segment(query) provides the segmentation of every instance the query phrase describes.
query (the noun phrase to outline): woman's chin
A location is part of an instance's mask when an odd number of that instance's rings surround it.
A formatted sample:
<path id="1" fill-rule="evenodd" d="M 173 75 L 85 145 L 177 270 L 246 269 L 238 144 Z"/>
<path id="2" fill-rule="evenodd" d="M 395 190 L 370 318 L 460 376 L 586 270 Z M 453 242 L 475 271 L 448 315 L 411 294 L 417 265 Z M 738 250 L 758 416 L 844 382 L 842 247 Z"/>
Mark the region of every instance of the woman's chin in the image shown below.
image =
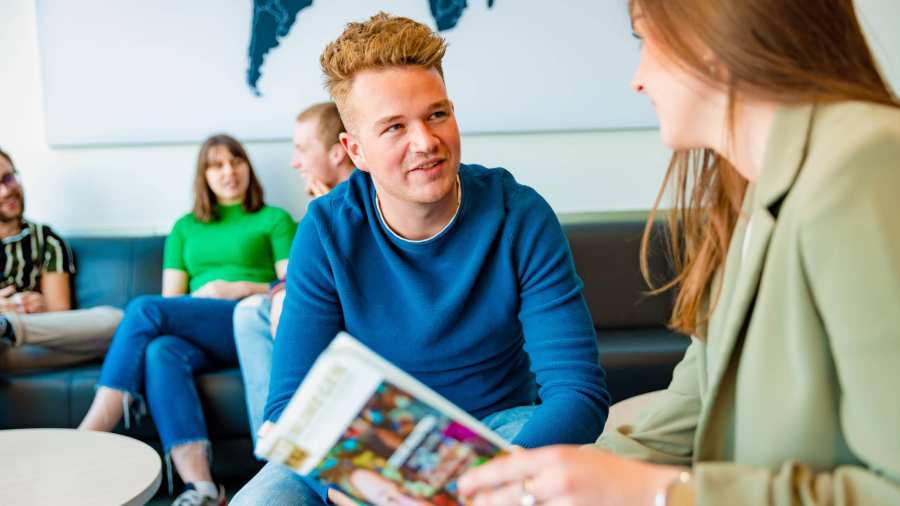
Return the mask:
<path id="1" fill-rule="evenodd" d="M 667 128 L 663 125 L 660 129 L 660 138 L 663 145 L 667 148 L 673 151 L 684 151 L 704 148 L 699 143 L 693 142 L 689 139 L 684 138 L 684 136 Z"/>

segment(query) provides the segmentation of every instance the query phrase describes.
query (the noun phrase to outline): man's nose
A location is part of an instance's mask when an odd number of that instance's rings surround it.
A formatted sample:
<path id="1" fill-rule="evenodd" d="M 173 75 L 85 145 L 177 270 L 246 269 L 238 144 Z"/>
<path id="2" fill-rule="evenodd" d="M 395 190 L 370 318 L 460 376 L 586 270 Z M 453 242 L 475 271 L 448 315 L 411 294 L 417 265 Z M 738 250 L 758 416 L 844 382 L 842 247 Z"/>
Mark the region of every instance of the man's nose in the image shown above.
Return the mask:
<path id="1" fill-rule="evenodd" d="M 426 122 L 414 123 L 410 126 L 411 146 L 415 152 L 419 152 L 430 153 L 435 151 L 440 142 L 439 138 L 435 134 Z"/>

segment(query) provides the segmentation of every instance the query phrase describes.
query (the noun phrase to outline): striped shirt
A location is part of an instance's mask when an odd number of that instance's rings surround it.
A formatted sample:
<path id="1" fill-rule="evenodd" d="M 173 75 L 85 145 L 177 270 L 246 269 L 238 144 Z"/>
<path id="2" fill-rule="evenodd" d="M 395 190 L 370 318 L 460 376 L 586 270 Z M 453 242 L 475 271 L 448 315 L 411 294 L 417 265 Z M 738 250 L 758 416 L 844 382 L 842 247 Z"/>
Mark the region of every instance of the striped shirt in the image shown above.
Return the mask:
<path id="1" fill-rule="evenodd" d="M 0 270 L 3 276 L 0 280 L 0 287 L 14 285 L 17 292 L 30 291 L 40 291 L 40 280 L 43 272 L 60 272 L 72 275 L 76 272 L 72 251 L 62 238 L 48 226 L 23 220 L 23 228 L 19 233 L 2 239 L 3 253 L 0 257 Z"/>

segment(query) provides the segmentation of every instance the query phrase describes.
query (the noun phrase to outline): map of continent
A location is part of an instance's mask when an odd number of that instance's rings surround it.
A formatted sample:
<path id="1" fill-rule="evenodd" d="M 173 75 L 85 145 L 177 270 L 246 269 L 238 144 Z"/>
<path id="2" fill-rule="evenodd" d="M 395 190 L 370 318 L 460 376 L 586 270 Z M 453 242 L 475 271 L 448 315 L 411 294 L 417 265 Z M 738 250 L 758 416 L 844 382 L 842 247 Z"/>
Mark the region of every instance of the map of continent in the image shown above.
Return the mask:
<path id="1" fill-rule="evenodd" d="M 253 11 L 248 56 L 249 61 L 246 76 L 247 85 L 255 95 L 260 96 L 258 84 L 262 76 L 262 68 L 266 59 L 271 53 L 289 33 L 301 11 L 311 6 L 314 0 L 253 0 Z M 430 11 L 436 23 L 438 31 L 445 31 L 456 27 L 468 4 L 467 0 L 428 0 Z M 493 7 L 495 0 L 487 0 L 488 8 Z"/>

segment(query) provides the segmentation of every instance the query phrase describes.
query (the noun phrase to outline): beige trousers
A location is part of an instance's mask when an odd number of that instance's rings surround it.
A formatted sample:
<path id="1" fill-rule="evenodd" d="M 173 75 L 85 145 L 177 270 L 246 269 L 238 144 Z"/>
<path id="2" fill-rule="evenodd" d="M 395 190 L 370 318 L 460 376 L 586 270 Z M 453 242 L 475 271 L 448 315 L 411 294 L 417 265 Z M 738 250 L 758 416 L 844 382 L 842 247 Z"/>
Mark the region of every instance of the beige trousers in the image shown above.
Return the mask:
<path id="1" fill-rule="evenodd" d="M 109 345 L 112 336 L 123 315 L 123 310 L 109 306 L 100 306 L 95 308 L 31 314 L 3 313 L 14 329 L 16 341 L 16 346 L 0 345 L 0 373 L 16 373 L 63 367 L 102 357 Z"/>

